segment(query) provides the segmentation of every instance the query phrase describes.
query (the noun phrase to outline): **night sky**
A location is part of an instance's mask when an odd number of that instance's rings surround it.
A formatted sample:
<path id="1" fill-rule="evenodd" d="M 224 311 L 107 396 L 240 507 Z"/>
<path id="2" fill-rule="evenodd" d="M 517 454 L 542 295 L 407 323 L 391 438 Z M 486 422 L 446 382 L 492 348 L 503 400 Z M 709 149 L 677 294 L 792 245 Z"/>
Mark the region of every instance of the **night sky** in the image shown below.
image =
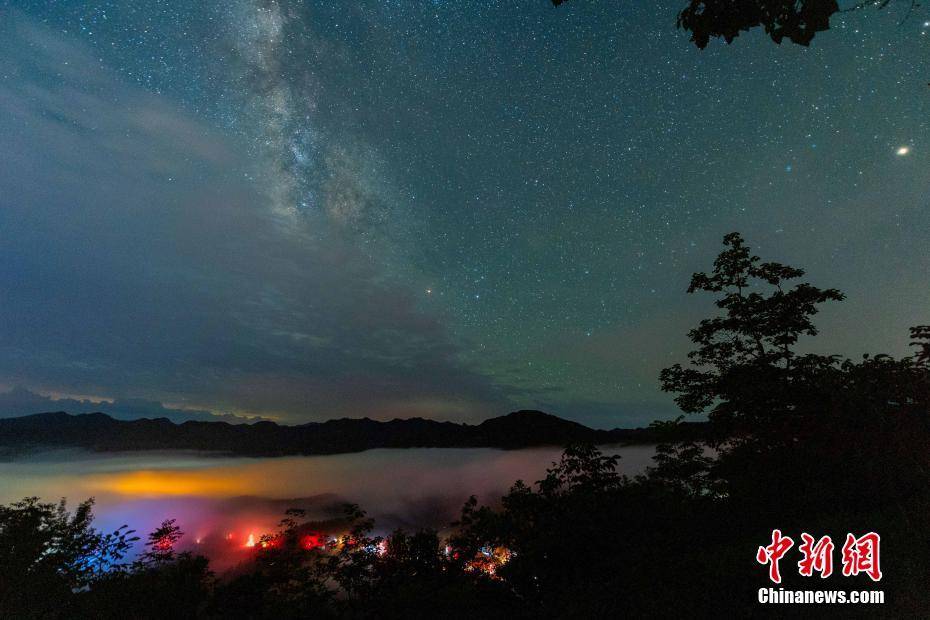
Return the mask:
<path id="1" fill-rule="evenodd" d="M 0 2 L 0 388 L 20 387 L 56 397 L 159 401 L 164 405 L 301 422 L 339 417 L 426 417 L 472 422 L 530 406 L 599 427 L 629 426 L 675 415 L 671 397 L 659 391 L 657 373 L 688 352 L 687 329 L 713 309 L 711 299 L 685 295 L 691 272 L 708 268 L 726 232 L 740 230 L 762 257 L 804 267 L 812 283 L 840 288 L 849 298 L 822 311 L 814 351 L 904 353 L 908 326 L 929 322 L 930 294 L 930 11 L 904 16 L 904 6 L 844 14 L 807 49 L 788 43 L 778 46 L 757 32 L 699 52 L 674 25 L 682 0 L 649 2 L 576 0 L 556 9 L 547 0 L 126 2 Z"/>

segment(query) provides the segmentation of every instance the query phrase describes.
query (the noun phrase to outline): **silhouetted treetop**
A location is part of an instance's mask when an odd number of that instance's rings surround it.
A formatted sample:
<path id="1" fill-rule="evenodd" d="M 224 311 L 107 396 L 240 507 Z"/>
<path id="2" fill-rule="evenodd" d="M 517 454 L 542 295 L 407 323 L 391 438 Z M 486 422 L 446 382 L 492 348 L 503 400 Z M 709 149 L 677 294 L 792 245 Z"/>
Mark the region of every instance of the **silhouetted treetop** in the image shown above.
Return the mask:
<path id="1" fill-rule="evenodd" d="M 176 558 L 175 547 L 184 535 L 174 519 L 163 520 L 161 525 L 148 535 L 148 539 L 145 545 L 146 549 L 139 560 L 144 564 L 150 565 L 171 562 Z"/>
<path id="2" fill-rule="evenodd" d="M 723 240 L 725 248 L 716 259 L 711 274 L 701 272 L 693 274 L 688 293 L 702 291 L 719 294 L 715 304 L 723 313 L 703 321 L 688 333 L 697 348 L 688 354 L 692 364 L 689 368 L 677 364 L 662 371 L 661 380 L 663 390 L 680 393 L 676 401 L 685 412 L 693 413 L 712 408 L 711 419 L 757 418 L 781 411 L 798 411 L 797 403 L 785 396 L 790 393 L 802 394 L 799 387 L 835 363 L 834 358 L 811 355 L 798 356 L 795 346 L 802 335 L 813 336 L 818 333 L 812 319 L 821 303 L 843 300 L 843 294 L 835 289 L 821 289 L 803 281 L 789 288 L 787 283 L 804 275 L 803 270 L 772 262 L 764 262 L 752 253 L 738 233 L 729 233 Z"/>
<path id="3" fill-rule="evenodd" d="M 690 0 L 689 5 L 678 14 L 677 26 L 690 33 L 692 42 L 701 49 L 705 48 L 711 38 L 722 38 L 729 44 L 741 33 L 761 26 L 773 41 L 780 44 L 784 38 L 801 45 L 809 45 L 816 33 L 829 29 L 831 17 L 841 9 L 836 0 Z"/>
<path id="4" fill-rule="evenodd" d="M 799 45 L 809 46 L 816 33 L 830 29 L 830 20 L 839 12 L 869 7 L 885 8 L 893 0 L 865 0 L 842 10 L 836 0 L 688 0 L 687 6 L 678 14 L 677 23 L 678 27 L 690 33 L 692 42 L 699 48 L 704 49 L 712 38 L 721 38 L 729 44 L 741 33 L 761 26 L 772 40 L 779 45 L 785 38 Z M 568 0 L 552 0 L 553 5 L 559 6 Z M 906 0 L 912 9 L 917 6 L 916 0 Z"/>
<path id="5" fill-rule="evenodd" d="M 911 346 L 918 347 L 914 357 L 915 363 L 930 366 L 930 325 L 913 326 L 910 330 L 910 334 L 912 339 Z"/>

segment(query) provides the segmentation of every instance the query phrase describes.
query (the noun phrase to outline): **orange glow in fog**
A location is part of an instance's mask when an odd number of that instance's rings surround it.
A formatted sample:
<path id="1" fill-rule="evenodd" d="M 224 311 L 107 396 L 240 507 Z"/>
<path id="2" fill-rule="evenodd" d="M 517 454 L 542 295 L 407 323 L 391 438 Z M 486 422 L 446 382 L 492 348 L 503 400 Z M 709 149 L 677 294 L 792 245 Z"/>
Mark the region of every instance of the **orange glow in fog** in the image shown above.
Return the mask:
<path id="1" fill-rule="evenodd" d="M 214 472 L 174 470 L 143 470 L 123 473 L 107 477 L 99 482 L 103 490 L 125 495 L 146 496 L 223 496 L 249 493 L 251 486 L 231 476 L 218 475 Z"/>

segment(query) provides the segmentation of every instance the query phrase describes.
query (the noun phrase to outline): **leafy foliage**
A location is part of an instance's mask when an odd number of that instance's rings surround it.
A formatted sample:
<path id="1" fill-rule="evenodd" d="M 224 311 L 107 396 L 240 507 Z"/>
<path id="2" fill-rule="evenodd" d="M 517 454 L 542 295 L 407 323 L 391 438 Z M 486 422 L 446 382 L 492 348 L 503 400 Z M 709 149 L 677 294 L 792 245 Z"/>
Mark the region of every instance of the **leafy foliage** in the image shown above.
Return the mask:
<path id="1" fill-rule="evenodd" d="M 711 419 L 717 422 L 755 426 L 761 420 L 780 418 L 786 421 L 804 413 L 811 401 L 810 388 L 825 371 L 833 367 L 835 358 L 809 354 L 800 356 L 796 349 L 799 338 L 818 334 L 812 319 L 823 302 L 843 300 L 843 295 L 835 289 L 821 289 L 804 282 L 787 289 L 787 282 L 804 276 L 803 270 L 771 262 L 762 263 L 760 257 L 752 255 L 739 233 L 730 233 L 724 239 L 725 250 L 716 259 L 712 274 L 695 273 L 687 293 L 702 291 L 721 294 L 715 305 L 723 311 L 723 315 L 703 320 L 688 335 L 698 348 L 687 355 L 693 364 L 686 368 L 678 364 L 662 371 L 660 379 L 663 390 L 680 393 L 676 401 L 684 412 L 699 413 L 709 409 Z"/>
<path id="2" fill-rule="evenodd" d="M 716 305 L 724 314 L 704 320 L 688 334 L 697 347 L 689 355 L 691 366 L 675 365 L 661 372 L 662 389 L 678 393 L 677 402 L 686 413 L 708 413 L 718 454 L 702 473 L 692 451 L 675 455 L 660 450 L 663 468 L 682 482 L 685 469 L 692 481 L 704 479 L 707 493 L 736 493 L 758 506 L 771 505 L 787 494 L 803 507 L 820 509 L 841 495 L 849 503 L 883 498 L 899 502 L 929 482 L 926 445 L 930 411 L 930 369 L 927 358 L 928 329 L 918 326 L 910 331 L 919 352 L 899 360 L 887 355 L 864 356 L 861 362 L 797 351 L 799 337 L 818 334 L 812 320 L 821 302 L 842 300 L 841 292 L 802 283 L 788 289 L 785 282 L 802 277 L 804 271 L 775 263 L 763 263 L 751 253 L 742 238 L 734 232 L 724 238 L 725 249 L 716 260 L 712 274 L 694 273 L 688 292 L 709 292 L 718 295 Z M 832 490 L 828 498 L 816 487 L 804 494 L 813 476 Z"/>
<path id="3" fill-rule="evenodd" d="M 86 617 L 119 619 L 127 617 L 145 619 L 190 617 L 205 610 L 214 585 L 207 558 L 186 552 L 177 552 L 176 547 L 184 535 L 174 519 L 165 521 L 148 535 L 144 550 L 134 562 L 102 575 L 91 584 L 87 591 L 77 598 Z"/>
<path id="4" fill-rule="evenodd" d="M 680 11 L 677 18 L 677 27 L 691 34 L 691 41 L 700 49 L 705 49 L 711 39 L 721 38 L 729 45 L 742 33 L 760 27 L 777 45 L 786 39 L 794 43 L 805 46 L 809 46 L 816 34 L 829 29 L 831 20 L 842 11 L 837 0 L 688 0 L 687 6 Z M 845 10 L 856 10 L 868 7 L 885 8 L 892 0 L 865 0 Z M 916 0 L 905 0 L 912 11 L 917 5 Z M 552 0 L 552 5 L 559 6 L 568 0 Z"/>
<path id="5" fill-rule="evenodd" d="M 761 26 L 774 42 L 779 44 L 786 38 L 797 44 L 808 46 L 817 33 L 829 29 L 831 17 L 841 10 L 836 0 L 691 0 L 678 16 L 678 26 L 691 34 L 691 40 L 701 49 L 705 48 L 711 38 L 722 38 L 729 44 L 742 32 Z"/>
<path id="6" fill-rule="evenodd" d="M 68 600 L 70 592 L 87 586 L 110 569 L 119 568 L 119 563 L 136 539 L 126 525 L 111 533 L 103 534 L 93 529 L 92 499 L 79 504 L 73 513 L 68 511 L 64 500 L 56 504 L 41 502 L 34 496 L 6 506 L 0 504 L 0 609 L 8 616 L 30 617 L 68 615 L 68 608 L 60 608 L 60 600 Z"/>

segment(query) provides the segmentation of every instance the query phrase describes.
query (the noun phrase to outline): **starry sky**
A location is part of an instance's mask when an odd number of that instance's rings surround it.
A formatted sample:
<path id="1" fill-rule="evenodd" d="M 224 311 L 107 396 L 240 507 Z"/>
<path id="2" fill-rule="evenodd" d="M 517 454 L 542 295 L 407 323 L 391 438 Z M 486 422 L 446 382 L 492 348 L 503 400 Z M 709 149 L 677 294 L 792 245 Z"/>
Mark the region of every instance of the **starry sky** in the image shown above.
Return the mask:
<path id="1" fill-rule="evenodd" d="M 546 0 L 358 0 L 232 0 L 215 3 L 140 1 L 37 2 L 0 0 L 0 388 L 58 398 L 158 403 L 174 408 L 260 416 L 291 423 L 340 417 L 424 417 L 473 422 L 517 408 L 535 407 L 600 428 L 637 425 L 676 415 L 671 397 L 658 391 L 658 370 L 685 357 L 688 327 L 713 310 L 711 299 L 685 295 L 691 272 L 708 268 L 725 233 L 738 229 L 764 258 L 804 267 L 813 283 L 841 288 L 849 298 L 819 314 L 822 336 L 807 346 L 819 351 L 905 353 L 908 326 L 928 322 L 930 303 L 930 11 L 906 15 L 902 7 L 845 13 L 808 48 L 774 44 L 757 32 L 698 51 L 674 25 L 681 0 L 647 2 L 576 0 L 556 9 Z"/>

